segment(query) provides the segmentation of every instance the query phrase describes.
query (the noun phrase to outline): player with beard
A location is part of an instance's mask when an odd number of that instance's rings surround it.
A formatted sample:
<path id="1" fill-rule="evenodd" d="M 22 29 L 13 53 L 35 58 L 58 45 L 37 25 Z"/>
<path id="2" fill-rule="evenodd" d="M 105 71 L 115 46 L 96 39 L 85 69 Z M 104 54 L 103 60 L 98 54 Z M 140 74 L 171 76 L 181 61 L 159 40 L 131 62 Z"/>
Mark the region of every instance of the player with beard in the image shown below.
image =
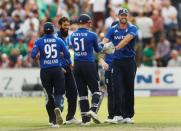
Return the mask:
<path id="1" fill-rule="evenodd" d="M 73 71 L 72 65 L 65 60 L 63 56 L 62 57 L 61 62 L 63 67 L 65 71 L 64 70 L 65 78 L 65 88 L 66 96 L 68 104 L 68 112 L 66 117 L 66 121 L 65 124 L 80 124 L 81 122 L 75 119 L 74 115 L 75 115 L 77 104 L 77 90 L 74 75 L 72 69 Z M 59 27 L 59 31 L 57 33 L 58 37 L 62 39 L 66 44 L 67 49 L 69 48 L 69 44 L 68 39 L 69 39 L 68 35 L 69 33 L 69 29 L 70 23 L 67 17 L 63 17 L 59 19 L 58 23 Z"/>
<path id="2" fill-rule="evenodd" d="M 135 53 L 134 48 L 135 43 L 136 45 L 137 39 L 137 28 L 136 26 L 129 23 L 128 22 L 128 10 L 124 8 L 120 9 L 118 16 L 119 18 L 119 24 L 116 25 L 110 28 L 106 35 L 104 39 L 104 43 L 112 42 L 113 43 L 115 47 L 115 51 L 113 55 L 113 59 L 112 68 L 113 68 L 112 73 L 112 79 L 114 91 L 115 101 L 115 110 L 116 108 L 114 115 L 115 115 L 113 119 L 117 122 L 128 123 L 134 123 L 133 119 L 132 118 L 134 115 L 134 82 L 136 71 Z"/>

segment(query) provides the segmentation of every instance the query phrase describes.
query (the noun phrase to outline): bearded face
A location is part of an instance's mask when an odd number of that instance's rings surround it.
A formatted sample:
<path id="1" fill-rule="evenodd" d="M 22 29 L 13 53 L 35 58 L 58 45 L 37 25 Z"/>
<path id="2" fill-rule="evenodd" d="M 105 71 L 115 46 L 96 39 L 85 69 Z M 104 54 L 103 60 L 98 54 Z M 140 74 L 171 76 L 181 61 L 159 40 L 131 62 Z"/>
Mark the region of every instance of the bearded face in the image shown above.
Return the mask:
<path id="1" fill-rule="evenodd" d="M 121 24 L 126 24 L 128 21 L 128 14 L 120 14 L 119 16 L 119 20 Z"/>
<path id="2" fill-rule="evenodd" d="M 70 24 L 68 21 L 66 21 L 61 24 L 63 25 L 60 25 L 60 30 L 61 34 L 63 37 L 67 37 L 68 35 L 69 28 Z"/>

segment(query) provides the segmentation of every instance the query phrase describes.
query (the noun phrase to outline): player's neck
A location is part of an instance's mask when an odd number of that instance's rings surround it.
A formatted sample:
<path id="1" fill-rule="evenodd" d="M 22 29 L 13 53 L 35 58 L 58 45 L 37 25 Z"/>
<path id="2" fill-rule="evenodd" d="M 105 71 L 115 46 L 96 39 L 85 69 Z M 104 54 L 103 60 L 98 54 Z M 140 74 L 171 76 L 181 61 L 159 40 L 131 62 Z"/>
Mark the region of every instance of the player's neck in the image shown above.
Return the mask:
<path id="1" fill-rule="evenodd" d="M 121 29 L 126 29 L 128 25 L 127 23 L 125 24 L 120 23 L 119 26 Z"/>
<path id="2" fill-rule="evenodd" d="M 88 29 L 88 26 L 84 24 L 85 25 L 81 24 L 83 25 L 79 25 L 79 28 L 84 28 Z"/>

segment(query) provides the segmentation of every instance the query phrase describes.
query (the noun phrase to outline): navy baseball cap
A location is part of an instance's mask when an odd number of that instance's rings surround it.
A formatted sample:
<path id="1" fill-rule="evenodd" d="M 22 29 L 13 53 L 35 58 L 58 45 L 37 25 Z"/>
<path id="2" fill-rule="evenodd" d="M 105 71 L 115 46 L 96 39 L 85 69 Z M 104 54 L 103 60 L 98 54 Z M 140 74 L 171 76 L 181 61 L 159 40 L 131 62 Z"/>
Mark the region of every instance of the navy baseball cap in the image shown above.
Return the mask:
<path id="1" fill-rule="evenodd" d="M 120 8 L 118 15 L 124 14 L 128 14 L 128 9 L 124 8 L 122 8 L 121 10 Z"/>
<path id="2" fill-rule="evenodd" d="M 80 17 L 78 19 L 78 23 L 87 23 L 92 22 L 92 20 L 90 16 L 86 14 L 84 14 L 80 15 Z"/>
<path id="3" fill-rule="evenodd" d="M 53 34 L 54 30 L 54 27 L 52 23 L 50 22 L 46 22 L 44 25 L 44 29 L 45 35 L 47 32 L 51 33 L 52 32 Z"/>

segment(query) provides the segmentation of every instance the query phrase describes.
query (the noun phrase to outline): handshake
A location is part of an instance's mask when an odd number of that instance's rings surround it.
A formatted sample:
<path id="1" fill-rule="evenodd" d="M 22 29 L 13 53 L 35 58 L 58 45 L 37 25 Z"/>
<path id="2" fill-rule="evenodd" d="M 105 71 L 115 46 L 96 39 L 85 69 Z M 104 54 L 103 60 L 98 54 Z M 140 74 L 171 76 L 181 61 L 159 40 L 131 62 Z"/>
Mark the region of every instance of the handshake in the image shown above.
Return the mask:
<path id="1" fill-rule="evenodd" d="M 111 42 L 104 44 L 101 42 L 98 44 L 101 45 L 103 48 L 101 52 L 101 53 L 108 54 L 113 54 L 115 51 L 115 47 L 112 42 Z"/>
<path id="2" fill-rule="evenodd" d="M 96 56 L 99 62 L 104 70 L 108 70 L 109 69 L 109 65 L 106 63 L 104 59 L 105 59 L 106 54 L 113 54 L 115 51 L 115 47 L 112 42 L 111 42 L 104 44 L 101 42 L 100 41 L 99 46 L 103 47 L 102 48 L 102 51 L 96 54 Z"/>
<path id="3" fill-rule="evenodd" d="M 96 53 L 96 58 L 97 56 L 98 61 L 100 61 L 104 60 L 106 54 L 113 54 L 115 51 L 115 47 L 112 42 L 111 42 L 104 44 L 101 42 L 98 44 L 102 47 L 102 51 L 98 53 Z"/>

